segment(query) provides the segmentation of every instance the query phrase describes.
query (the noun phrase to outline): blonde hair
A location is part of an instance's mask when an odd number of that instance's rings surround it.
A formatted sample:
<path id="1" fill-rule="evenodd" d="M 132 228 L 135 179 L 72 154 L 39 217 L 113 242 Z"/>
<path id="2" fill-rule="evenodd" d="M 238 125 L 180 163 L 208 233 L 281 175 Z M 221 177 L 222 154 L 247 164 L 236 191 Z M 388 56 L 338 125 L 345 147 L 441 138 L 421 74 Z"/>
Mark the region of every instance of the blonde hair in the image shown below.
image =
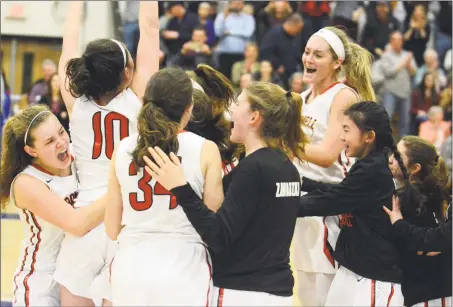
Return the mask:
<path id="1" fill-rule="evenodd" d="M 371 66 L 373 62 L 373 57 L 371 53 L 359 45 L 350 41 L 350 39 L 344 31 L 335 27 L 326 27 L 325 29 L 334 33 L 339 37 L 343 44 L 345 51 L 345 58 L 342 65 L 348 86 L 349 85 L 356 90 L 359 95 L 361 100 L 366 101 L 376 101 L 376 96 L 371 81 Z M 329 48 L 334 60 L 339 58 L 329 45 Z"/>
<path id="2" fill-rule="evenodd" d="M 262 135 L 268 147 L 281 149 L 290 159 L 297 158 L 301 160 L 304 152 L 305 145 L 308 140 L 302 129 L 302 118 L 301 114 L 302 104 L 302 99 L 300 94 L 288 92 L 279 86 L 268 82 L 252 82 L 245 90 L 251 110 L 258 111 L 263 118 L 262 131 Z"/>

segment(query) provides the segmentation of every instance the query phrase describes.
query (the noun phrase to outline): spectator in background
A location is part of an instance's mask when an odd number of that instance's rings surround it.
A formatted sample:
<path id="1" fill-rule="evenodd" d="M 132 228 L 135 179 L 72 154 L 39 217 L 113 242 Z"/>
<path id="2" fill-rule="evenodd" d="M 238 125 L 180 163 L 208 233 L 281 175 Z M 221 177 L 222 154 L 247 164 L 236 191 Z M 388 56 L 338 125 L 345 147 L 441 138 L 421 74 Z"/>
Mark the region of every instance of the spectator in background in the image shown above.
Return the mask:
<path id="1" fill-rule="evenodd" d="M 329 1 L 304 1 L 299 5 L 299 10 L 303 15 L 307 25 L 311 25 L 310 30 L 307 34 L 308 38 L 309 37 L 320 29 L 325 27 L 329 25 L 330 19 L 330 8 Z"/>
<path id="2" fill-rule="evenodd" d="M 204 28 L 207 36 L 207 40 L 206 43 L 212 48 L 214 45 L 216 41 L 214 26 L 214 23 L 210 16 L 211 6 L 212 5 L 207 2 L 202 2 L 198 7 L 198 16 L 200 21 L 200 25 Z"/>
<path id="3" fill-rule="evenodd" d="M 253 36 L 255 29 L 255 22 L 254 17 L 242 12 L 242 9 L 244 5 L 243 1 L 233 0 L 235 1 L 230 1 L 226 9 L 217 15 L 214 25 L 216 34 L 219 38 L 218 49 L 219 71 L 231 80 L 231 70 L 234 63 L 243 59 L 243 55 L 246 45 Z"/>
<path id="4" fill-rule="evenodd" d="M 135 0 L 126 1 L 126 5 L 125 10 L 122 16 L 122 20 L 123 24 L 122 28 L 123 32 L 123 39 L 125 44 L 127 48 L 130 52 L 132 57 L 135 59 L 136 57 L 137 48 L 139 37 L 138 15 L 139 9 L 139 1 Z"/>
<path id="5" fill-rule="evenodd" d="M 3 69 L 1 69 L 0 82 L 1 89 L 0 90 L 0 96 L 1 100 L 0 105 L 0 154 L 1 156 L 2 143 L 1 136 L 3 136 L 3 127 L 6 121 L 9 117 L 11 112 L 11 102 L 9 88 Z"/>
<path id="6" fill-rule="evenodd" d="M 172 18 L 168 21 L 166 29 L 161 33 L 169 53 L 167 60 L 167 66 L 171 66 L 174 62 L 179 54 L 184 44 L 191 39 L 193 31 L 199 24 L 199 20 L 197 15 L 191 12 L 186 10 L 182 1 L 171 1 L 168 5 L 168 12 L 171 14 Z"/>
<path id="7" fill-rule="evenodd" d="M 445 87 L 447 83 L 447 78 L 442 70 L 439 65 L 438 56 L 436 51 L 432 49 L 429 49 L 424 52 L 423 58 L 424 56 L 424 64 L 419 68 L 417 70 L 414 80 L 414 86 L 418 86 L 422 81 L 423 76 L 427 73 L 431 73 L 434 79 L 434 86 L 437 93 L 440 93 L 441 89 Z"/>
<path id="8" fill-rule="evenodd" d="M 239 86 L 241 76 L 245 74 L 253 74 L 259 72 L 260 68 L 260 64 L 258 61 L 259 50 L 257 45 L 254 43 L 248 43 L 244 52 L 244 60 L 234 63 L 231 73 L 231 81 L 235 87 Z"/>
<path id="9" fill-rule="evenodd" d="M 427 113 L 431 106 L 439 105 L 440 101 L 440 97 L 435 88 L 434 83 L 434 76 L 430 73 L 425 73 L 422 82 L 413 91 L 411 95 L 411 109 L 412 125 L 413 127 L 411 133 L 415 135 L 418 133 L 420 124 L 428 119 L 428 115 Z"/>
<path id="10" fill-rule="evenodd" d="M 444 111 L 444 116 L 445 120 L 450 121 L 452 121 L 452 84 L 451 77 L 450 77 L 448 82 L 448 86 L 442 91 L 441 95 L 440 104 L 442 108 Z"/>
<path id="11" fill-rule="evenodd" d="M 260 59 L 270 61 L 273 67 L 279 74 L 281 79 L 286 87 L 288 87 L 287 83 L 290 76 L 296 71 L 301 70 L 301 64 L 302 48 L 306 46 L 306 41 L 301 35 L 304 25 L 303 19 L 300 14 L 294 13 L 281 25 L 276 25 L 270 29 L 268 33 L 264 37 L 260 47 Z"/>
<path id="12" fill-rule="evenodd" d="M 429 40 L 430 34 L 430 27 L 427 21 L 426 16 L 426 9 L 424 5 L 418 3 L 414 9 L 409 22 L 409 26 L 408 30 L 404 33 L 404 48 L 409 51 L 411 51 L 414 55 L 415 60 L 418 66 L 423 66 L 423 56 L 427 46 Z"/>
<path id="13" fill-rule="evenodd" d="M 452 158 L 453 154 L 452 149 L 452 135 L 450 134 L 444 143 L 441 147 L 440 155 L 441 155 L 448 169 L 448 171 L 451 175 L 452 169 Z"/>
<path id="14" fill-rule="evenodd" d="M 41 104 L 47 105 L 52 112 L 58 119 L 69 135 L 69 118 L 68 113 L 61 95 L 60 86 L 60 78 L 57 74 L 53 74 L 47 83 L 48 90 L 47 94 L 43 96 L 39 102 Z"/>
<path id="15" fill-rule="evenodd" d="M 353 41 L 357 41 L 358 37 L 358 24 L 357 22 L 361 14 L 365 12 L 359 1 L 335 1 L 336 4 L 334 10 L 333 9 L 332 25 L 337 26 L 344 26 L 347 30 L 346 32 Z"/>
<path id="16" fill-rule="evenodd" d="M 449 49 L 445 55 L 444 62 L 443 61 L 444 69 L 448 72 L 446 73 L 451 73 L 452 69 L 452 49 Z M 451 47 L 451 44 L 450 45 Z"/>
<path id="17" fill-rule="evenodd" d="M 440 8 L 439 12 L 436 19 L 435 30 L 435 47 L 437 52 L 439 56 L 440 62 L 443 62 L 446 55 L 447 50 L 451 49 L 452 45 L 452 1 L 438 1 Z"/>
<path id="18" fill-rule="evenodd" d="M 308 88 L 306 84 L 303 81 L 303 73 L 301 72 L 297 72 L 293 73 L 289 80 L 290 91 L 293 92 L 301 94 L 304 91 Z"/>
<path id="19" fill-rule="evenodd" d="M 202 26 L 198 26 L 200 27 L 194 29 L 192 36 L 192 40 L 184 44 L 179 56 L 174 62 L 175 65 L 177 65 L 186 70 L 193 70 L 200 64 L 206 64 L 213 67 L 212 53 L 211 48 L 206 44 L 207 36 L 205 30 Z"/>
<path id="20" fill-rule="evenodd" d="M 410 110 L 411 80 L 411 76 L 415 74 L 416 68 L 416 64 L 413 58 L 413 54 L 403 49 L 403 38 L 401 32 L 396 31 L 391 34 L 390 47 L 382 56 L 380 65 L 383 74 L 385 78 L 383 86 L 383 95 L 382 99 L 383 104 L 391 120 L 397 107 L 398 108 L 399 120 L 399 135 L 402 137 L 408 135 L 410 131 Z"/>
<path id="21" fill-rule="evenodd" d="M 371 13 L 376 16 L 367 16 L 367 20 L 362 36 L 362 45 L 366 48 L 372 53 L 375 58 L 381 57 L 384 52 L 385 47 L 390 39 L 390 34 L 395 31 L 399 30 L 400 26 L 398 21 L 392 16 L 391 11 L 390 5 L 385 1 L 379 1 L 375 7 L 375 11 Z"/>
<path id="22" fill-rule="evenodd" d="M 32 86 L 30 91 L 28 95 L 28 101 L 29 105 L 33 105 L 38 103 L 43 96 L 47 94 L 47 84 L 49 81 L 51 76 L 56 73 L 56 66 L 55 62 L 49 59 L 45 59 L 42 63 L 42 72 L 43 78 L 37 80 Z"/>
<path id="23" fill-rule="evenodd" d="M 436 150 L 440 152 L 441 147 L 447 138 L 450 134 L 451 124 L 450 122 L 444 121 L 444 116 L 442 108 L 439 106 L 432 106 L 428 112 L 428 120 L 420 125 L 419 136 L 420 137 L 428 141 L 435 146 Z"/>
<path id="24" fill-rule="evenodd" d="M 273 70 L 272 64 L 268 61 L 261 61 L 260 66 L 260 71 L 254 74 L 253 75 L 253 79 L 257 81 L 269 82 L 272 83 L 276 84 L 280 86 L 283 86 L 282 82 L 280 78 L 277 73 L 276 74 Z"/>
<path id="25" fill-rule="evenodd" d="M 254 81 L 252 75 L 253 74 L 248 73 L 243 75 L 242 75 L 240 79 L 240 88 L 239 86 L 238 94 L 240 94 L 240 92 L 246 88 Z"/>
<path id="26" fill-rule="evenodd" d="M 262 39 L 269 29 L 276 25 L 281 25 L 285 21 L 288 16 L 292 14 L 293 10 L 287 1 L 271 1 L 258 13 L 257 22 L 257 30 L 256 39 L 258 43 L 262 41 Z"/>

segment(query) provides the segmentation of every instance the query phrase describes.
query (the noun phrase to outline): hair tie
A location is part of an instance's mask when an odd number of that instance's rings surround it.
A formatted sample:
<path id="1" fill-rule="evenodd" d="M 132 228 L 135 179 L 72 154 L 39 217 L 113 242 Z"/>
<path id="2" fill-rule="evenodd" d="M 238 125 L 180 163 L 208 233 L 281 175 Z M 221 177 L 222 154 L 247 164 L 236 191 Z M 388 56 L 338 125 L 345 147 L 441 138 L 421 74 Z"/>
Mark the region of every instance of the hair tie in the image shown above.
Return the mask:
<path id="1" fill-rule="evenodd" d="M 339 59 L 344 60 L 345 58 L 345 50 L 344 45 L 339 37 L 333 32 L 329 30 L 325 29 L 322 29 L 317 32 L 313 34 L 322 38 L 328 43 L 335 53 Z"/>
<path id="2" fill-rule="evenodd" d="M 124 63 L 124 67 L 127 67 L 127 60 L 126 51 L 123 45 L 118 41 L 114 39 L 111 39 L 111 41 L 115 42 L 120 48 L 123 55 Z"/>
<path id="3" fill-rule="evenodd" d="M 436 165 L 438 163 L 439 159 L 440 156 L 438 154 L 436 157 Z"/>
<path id="4" fill-rule="evenodd" d="M 24 138 L 24 145 L 27 145 L 26 142 L 28 136 L 29 130 L 31 126 L 35 120 L 37 118 L 41 115 L 45 113 L 52 113 L 49 111 L 42 111 L 40 112 L 34 116 L 32 120 L 30 122 L 27 128 Z"/>

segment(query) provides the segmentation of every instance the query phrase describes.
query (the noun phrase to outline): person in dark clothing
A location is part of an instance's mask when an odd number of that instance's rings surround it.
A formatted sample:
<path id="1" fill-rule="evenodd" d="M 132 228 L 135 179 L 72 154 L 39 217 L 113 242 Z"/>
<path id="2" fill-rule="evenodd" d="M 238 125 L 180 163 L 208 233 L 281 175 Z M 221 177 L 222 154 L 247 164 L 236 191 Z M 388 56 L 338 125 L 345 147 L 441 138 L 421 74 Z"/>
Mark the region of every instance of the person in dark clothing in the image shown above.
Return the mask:
<path id="1" fill-rule="evenodd" d="M 398 253 L 394 243 L 391 225 L 381 206 L 390 206 L 394 189 L 393 177 L 388 164 L 388 155 L 391 151 L 403 169 L 402 161 L 392 137 L 392 131 L 389 117 L 383 106 L 377 103 L 367 101 L 354 104 L 345 111 L 342 137 L 346 155 L 358 159 L 342 182 L 324 189 L 315 191 L 302 196 L 299 208 L 299 216 L 324 216 L 341 215 L 340 223 L 341 229 L 333 254 L 334 259 L 341 265 L 335 276 L 326 299 L 325 306 L 365 306 L 370 304 L 370 296 L 374 305 L 402 306 L 402 296 L 398 285 L 401 281 L 401 271 L 398 261 Z"/>
<path id="2" fill-rule="evenodd" d="M 289 77 L 296 71 L 301 70 L 301 61 L 302 49 L 305 45 L 307 40 L 301 35 L 304 24 L 302 17 L 298 13 L 294 13 L 281 25 L 277 25 L 270 29 L 268 33 L 263 38 L 260 48 L 260 60 L 266 60 L 272 63 L 274 70 L 280 74 L 280 77 L 286 87 Z"/>
<path id="3" fill-rule="evenodd" d="M 390 39 L 390 34 L 395 31 L 400 30 L 400 26 L 398 21 L 393 17 L 391 13 L 391 9 L 388 3 L 384 1 L 381 1 L 376 4 L 376 10 L 372 13 L 376 16 L 368 18 L 367 22 L 364 29 L 362 36 L 362 45 L 370 51 L 373 55 L 378 58 L 384 53 L 385 47 Z"/>
<path id="4" fill-rule="evenodd" d="M 171 1 L 168 6 L 168 10 L 173 17 L 168 21 L 166 29 L 162 32 L 162 36 L 167 47 L 169 51 L 170 57 L 167 61 L 167 65 L 172 65 L 172 60 L 170 59 L 179 53 L 185 43 L 191 40 L 193 31 L 199 24 L 199 20 L 198 16 L 190 11 L 187 11 L 184 6 L 184 3 L 180 1 Z"/>
<path id="5" fill-rule="evenodd" d="M 428 111 L 432 106 L 439 105 L 440 101 L 440 97 L 435 88 L 434 76 L 430 73 L 425 73 L 422 81 L 417 88 L 414 89 L 411 94 L 411 109 L 410 109 L 412 120 L 411 119 L 412 127 L 412 134 L 417 135 L 419 132 L 419 128 L 420 124 L 428 119 Z"/>
<path id="6" fill-rule="evenodd" d="M 404 175 L 397 163 L 390 159 L 391 168 L 395 178 L 401 188 L 397 191 L 397 195 L 406 190 L 412 188 L 411 194 L 403 193 L 401 199 L 401 210 L 406 222 L 421 227 L 436 228 L 445 223 L 444 204 L 451 201 L 451 189 L 448 185 L 448 176 L 446 166 L 442 158 L 438 156 L 436 148 L 427 141 L 415 136 L 406 136 L 396 145 L 401 155 L 404 165 L 408 172 Z M 445 249 L 439 254 L 424 248 L 419 249 L 408 240 L 409 234 L 394 224 L 393 228 L 400 254 L 400 264 L 403 271 L 403 278 L 401 286 L 404 297 L 405 307 L 425 302 L 425 306 L 435 305 L 436 301 L 452 297 L 452 267 L 451 263 L 452 255 L 450 239 L 450 248 Z M 394 199 L 393 204 L 399 207 L 399 199 Z M 391 212 L 387 207 L 383 208 L 391 216 Z"/>
<path id="7" fill-rule="evenodd" d="M 404 34 L 404 49 L 411 51 L 414 55 L 415 60 L 418 67 L 420 67 L 424 64 L 424 60 L 423 56 L 426 49 L 427 44 L 430 38 L 431 29 L 429 24 L 427 21 L 426 10 L 422 4 L 417 4 L 412 13 L 410 21 L 407 30 Z"/>
<path id="8" fill-rule="evenodd" d="M 197 231 L 210 248 L 213 266 L 214 298 L 219 305 L 232 306 L 291 306 L 294 282 L 289 263 L 289 249 L 293 234 L 300 196 L 300 178 L 291 158 L 301 156 L 306 139 L 301 127 L 301 109 L 302 101 L 299 94 L 287 92 L 277 85 L 263 82 L 255 82 L 246 88 L 231 109 L 234 126 L 230 141 L 244 145 L 246 155 L 234 169 L 227 176 L 230 180 L 224 180 L 225 199 L 217 213 L 210 211 L 187 183 L 178 159 L 171 153 L 171 159 L 160 150 L 149 149 L 158 166 L 146 158 L 148 166 L 146 170 L 160 183 L 176 197 L 178 202 Z"/>

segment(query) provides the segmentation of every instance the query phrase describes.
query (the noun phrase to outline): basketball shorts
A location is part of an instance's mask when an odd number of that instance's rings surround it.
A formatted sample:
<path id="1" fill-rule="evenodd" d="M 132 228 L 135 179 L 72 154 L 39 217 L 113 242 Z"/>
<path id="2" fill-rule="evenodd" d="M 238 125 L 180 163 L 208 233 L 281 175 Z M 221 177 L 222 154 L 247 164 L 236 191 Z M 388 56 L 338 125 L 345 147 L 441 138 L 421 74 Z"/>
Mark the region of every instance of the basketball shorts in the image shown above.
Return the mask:
<path id="1" fill-rule="evenodd" d="M 451 307 L 452 305 L 452 297 L 444 297 L 446 298 L 442 298 L 431 300 L 426 302 L 422 302 L 414 305 L 411 307 Z"/>
<path id="2" fill-rule="evenodd" d="M 212 293 L 212 274 L 210 254 L 202 243 L 190 243 L 175 239 L 146 239 L 125 246 L 121 240 L 111 267 L 111 282 L 113 298 L 112 302 L 114 306 L 208 306 Z"/>
<path id="3" fill-rule="evenodd" d="M 401 290 L 400 284 L 393 283 L 374 280 L 362 277 L 343 267 L 341 267 L 337 272 L 328 293 L 325 306 L 381 306 L 404 306 L 404 299 Z"/>
<path id="4" fill-rule="evenodd" d="M 14 295 L 13 302 L 13 306 L 45 306 L 51 307 L 60 306 L 60 297 L 58 284 L 55 282 L 52 274 L 44 272 L 35 272 L 23 271 L 16 275 L 15 276 L 13 286 Z"/>
<path id="5" fill-rule="evenodd" d="M 286 297 L 269 294 L 264 292 L 248 291 L 236 290 L 214 287 L 214 288 L 211 306 L 219 307 L 226 306 L 224 307 L 233 306 L 282 306 L 288 307 L 293 306 L 293 296 Z"/>
<path id="6" fill-rule="evenodd" d="M 70 234 L 66 234 L 61 246 L 60 252 L 57 259 L 57 266 L 54 275 L 55 280 L 73 294 L 79 296 L 91 299 L 96 301 L 103 298 L 111 301 L 111 292 L 106 273 L 117 246 L 117 242 L 110 240 L 107 236 L 104 225 L 102 224 L 81 237 L 74 236 Z M 96 293 L 97 289 L 101 289 L 102 292 Z M 101 276 L 97 281 L 98 276 Z"/>

